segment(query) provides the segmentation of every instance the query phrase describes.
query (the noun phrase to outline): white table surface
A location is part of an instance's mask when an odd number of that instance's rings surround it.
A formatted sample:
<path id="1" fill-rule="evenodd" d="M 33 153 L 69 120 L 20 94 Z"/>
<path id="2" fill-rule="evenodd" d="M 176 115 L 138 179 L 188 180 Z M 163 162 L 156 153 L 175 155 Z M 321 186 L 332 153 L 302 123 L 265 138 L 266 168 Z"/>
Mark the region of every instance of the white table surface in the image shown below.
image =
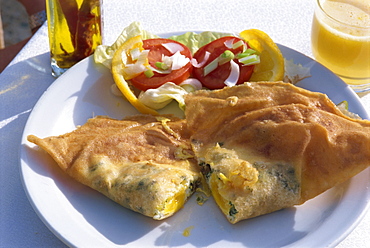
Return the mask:
<path id="1" fill-rule="evenodd" d="M 258 28 L 269 34 L 275 42 L 285 45 L 306 55 L 312 57 L 310 46 L 310 29 L 315 0 L 248 0 L 232 1 L 211 0 L 193 1 L 189 0 L 183 1 L 105 0 L 104 5 L 104 43 L 109 44 L 113 43 L 124 27 L 134 21 L 140 21 L 145 29 L 157 34 L 170 32 L 211 30 L 216 31 L 240 31 L 251 28 Z M 23 128 L 32 109 L 37 100 L 54 80 L 50 73 L 47 31 L 45 24 L 6 69 L 0 75 L 0 214 L 0 247 L 64 247 L 65 245 L 44 225 L 30 205 L 22 186 L 19 170 L 19 147 Z M 341 248 L 354 247 L 370 247 L 370 213 L 368 212 L 356 228 L 341 242 L 336 246 Z M 370 98 L 368 94 L 360 98 L 366 109 L 370 111 Z"/>

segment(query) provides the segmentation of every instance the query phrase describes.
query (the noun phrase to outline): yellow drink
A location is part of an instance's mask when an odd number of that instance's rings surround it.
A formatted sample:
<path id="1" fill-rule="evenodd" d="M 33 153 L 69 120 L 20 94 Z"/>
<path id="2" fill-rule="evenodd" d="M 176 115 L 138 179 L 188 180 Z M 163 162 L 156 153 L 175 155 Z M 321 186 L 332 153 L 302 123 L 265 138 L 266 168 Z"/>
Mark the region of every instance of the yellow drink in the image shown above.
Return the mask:
<path id="1" fill-rule="evenodd" d="M 48 20 L 49 41 L 51 57 L 51 64 L 54 77 L 55 76 L 59 76 L 66 70 L 84 58 L 92 54 L 97 46 L 102 43 L 101 24 L 101 4 L 100 0 L 46 0 L 46 5 Z"/>
<path id="2" fill-rule="evenodd" d="M 315 57 L 318 61 L 330 69 L 348 83 L 352 85 L 355 90 L 360 91 L 370 89 L 370 0 L 349 0 L 345 1 L 335 0 L 318 0 L 318 6 L 315 12 L 312 25 L 312 50 Z M 364 85 L 369 84 L 369 86 Z"/>

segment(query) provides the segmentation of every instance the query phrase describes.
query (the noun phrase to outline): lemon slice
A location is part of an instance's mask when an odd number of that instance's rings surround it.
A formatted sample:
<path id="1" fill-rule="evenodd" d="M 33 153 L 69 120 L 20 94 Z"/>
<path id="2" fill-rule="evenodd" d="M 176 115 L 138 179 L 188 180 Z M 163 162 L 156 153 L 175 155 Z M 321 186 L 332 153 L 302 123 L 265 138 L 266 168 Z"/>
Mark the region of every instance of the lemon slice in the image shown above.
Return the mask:
<path id="1" fill-rule="evenodd" d="M 284 74 L 284 59 L 282 54 L 279 48 L 267 34 L 260 30 L 256 29 L 248 29 L 250 30 L 245 30 L 240 33 L 241 38 L 248 42 L 252 49 L 257 50 L 260 56 L 260 63 L 254 67 L 254 71 L 249 81 L 279 81 L 283 80 Z"/>
<path id="2" fill-rule="evenodd" d="M 128 83 L 125 79 L 124 70 L 125 65 L 122 60 L 122 56 L 126 54 L 126 52 L 136 48 L 143 50 L 143 43 L 140 35 L 135 37 L 131 38 L 121 45 L 114 54 L 112 60 L 112 64 L 111 69 L 114 81 L 117 86 L 122 93 L 131 104 L 141 113 L 146 114 L 158 115 L 158 112 L 148 107 L 139 101 L 138 99 L 131 89 Z"/>

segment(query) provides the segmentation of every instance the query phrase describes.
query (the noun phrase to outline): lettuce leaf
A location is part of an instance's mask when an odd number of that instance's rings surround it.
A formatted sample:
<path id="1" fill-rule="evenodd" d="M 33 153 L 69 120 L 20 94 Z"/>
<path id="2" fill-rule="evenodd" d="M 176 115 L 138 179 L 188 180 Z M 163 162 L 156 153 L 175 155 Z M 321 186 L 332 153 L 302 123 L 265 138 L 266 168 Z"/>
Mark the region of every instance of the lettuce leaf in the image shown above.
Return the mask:
<path id="1" fill-rule="evenodd" d="M 94 59 L 95 63 L 102 64 L 108 68 L 110 69 L 111 67 L 111 62 L 114 54 L 117 49 L 127 40 L 133 37 L 140 35 L 141 35 L 143 40 L 144 39 L 158 38 L 159 36 L 152 34 L 148 31 L 144 30 L 139 22 L 133 22 L 121 32 L 117 39 L 111 46 L 105 45 L 99 45 L 96 49 L 94 55 Z"/>
<path id="2" fill-rule="evenodd" d="M 139 101 L 151 108 L 157 110 L 163 108 L 173 100 L 175 100 L 178 102 L 180 109 L 184 110 L 185 104 L 183 96 L 188 93 L 185 89 L 171 82 L 168 82 L 155 89 L 148 89 L 146 92 L 142 91 L 139 96 Z"/>
<path id="3" fill-rule="evenodd" d="M 183 34 L 179 35 L 175 35 L 168 38 L 177 41 L 183 44 L 189 48 L 193 54 L 201 47 L 219 38 L 226 36 L 237 36 L 236 34 L 228 33 L 213 32 L 209 31 L 205 31 L 205 32 L 198 33 L 192 32 L 187 32 Z"/>
<path id="4" fill-rule="evenodd" d="M 139 96 L 139 101 L 151 108 L 157 110 L 163 108 L 173 100 L 177 101 L 181 110 L 185 110 L 185 106 L 184 95 L 189 93 L 201 89 L 201 85 L 199 81 L 199 86 L 196 84 L 190 82 L 177 85 L 171 82 L 168 82 L 155 89 L 148 89 L 146 92 L 142 91 Z"/>

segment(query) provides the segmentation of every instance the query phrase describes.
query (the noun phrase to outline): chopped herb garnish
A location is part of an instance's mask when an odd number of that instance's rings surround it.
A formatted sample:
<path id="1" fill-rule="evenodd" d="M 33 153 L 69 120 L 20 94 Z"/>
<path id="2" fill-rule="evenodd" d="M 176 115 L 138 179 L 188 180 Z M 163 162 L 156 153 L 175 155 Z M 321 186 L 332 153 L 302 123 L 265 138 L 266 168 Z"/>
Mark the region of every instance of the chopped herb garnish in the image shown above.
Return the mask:
<path id="1" fill-rule="evenodd" d="M 149 70 L 144 71 L 144 75 L 148 78 L 150 78 L 154 76 L 154 72 L 152 70 L 148 69 Z"/>
<path id="2" fill-rule="evenodd" d="M 145 184 L 144 181 L 140 181 L 138 184 L 136 189 L 139 190 L 143 189 Z"/>
<path id="3" fill-rule="evenodd" d="M 218 64 L 221 65 L 231 61 L 233 58 L 234 60 L 234 53 L 229 50 L 224 51 L 219 57 L 218 60 Z"/>
<path id="4" fill-rule="evenodd" d="M 198 204 L 199 205 L 203 205 L 208 199 L 208 197 L 206 197 L 202 194 L 197 194 L 197 196 L 196 200 Z"/>
<path id="5" fill-rule="evenodd" d="M 97 163 L 89 167 L 89 171 L 92 172 L 93 172 L 99 168 L 97 167 L 99 167 L 104 164 L 104 163 L 100 161 L 100 162 Z"/>

